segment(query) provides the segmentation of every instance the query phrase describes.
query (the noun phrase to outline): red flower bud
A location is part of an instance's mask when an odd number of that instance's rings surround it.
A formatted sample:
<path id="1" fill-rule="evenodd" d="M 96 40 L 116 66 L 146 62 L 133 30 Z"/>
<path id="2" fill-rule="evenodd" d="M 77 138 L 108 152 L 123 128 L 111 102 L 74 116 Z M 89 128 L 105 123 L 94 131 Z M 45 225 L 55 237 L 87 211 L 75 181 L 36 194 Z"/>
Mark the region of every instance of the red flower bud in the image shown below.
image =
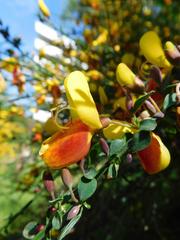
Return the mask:
<path id="1" fill-rule="evenodd" d="M 43 175 L 43 179 L 44 185 L 46 189 L 51 195 L 51 196 L 54 200 L 55 196 L 54 195 L 55 191 L 55 187 L 53 178 L 50 172 L 48 171 L 44 171 Z"/>
<path id="2" fill-rule="evenodd" d="M 70 220 L 76 216 L 77 216 L 78 212 L 79 214 L 80 206 L 82 205 L 78 205 L 73 207 L 72 207 L 70 211 L 69 211 L 67 216 L 67 220 Z"/>
<path id="3" fill-rule="evenodd" d="M 61 177 L 64 184 L 67 188 L 72 188 L 73 183 L 73 179 L 71 174 L 69 170 L 70 169 L 64 168 L 63 168 L 61 172 Z"/>
<path id="4" fill-rule="evenodd" d="M 109 146 L 104 138 L 100 138 L 99 142 L 100 142 L 101 147 L 104 153 L 108 156 L 109 154 Z"/>

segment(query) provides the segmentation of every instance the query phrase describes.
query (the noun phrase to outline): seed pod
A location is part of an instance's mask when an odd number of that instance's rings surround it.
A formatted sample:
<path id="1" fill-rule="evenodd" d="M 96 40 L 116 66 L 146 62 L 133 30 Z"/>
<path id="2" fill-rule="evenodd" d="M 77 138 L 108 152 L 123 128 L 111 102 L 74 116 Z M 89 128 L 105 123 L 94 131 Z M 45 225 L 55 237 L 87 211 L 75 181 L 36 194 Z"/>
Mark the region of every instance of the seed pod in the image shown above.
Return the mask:
<path id="1" fill-rule="evenodd" d="M 53 178 L 50 172 L 51 171 L 44 171 L 43 175 L 43 179 L 44 185 L 46 189 L 51 195 L 52 199 L 56 198 L 55 197 L 55 187 Z"/>
<path id="2" fill-rule="evenodd" d="M 99 141 L 102 149 L 104 153 L 108 156 L 109 154 L 109 145 L 108 145 L 106 140 L 104 138 L 100 138 Z"/>
<path id="3" fill-rule="evenodd" d="M 68 189 L 72 188 L 73 183 L 73 179 L 71 174 L 68 168 L 63 168 L 61 172 L 61 177 L 64 184 Z"/>
<path id="4" fill-rule="evenodd" d="M 72 207 L 70 211 L 69 211 L 67 216 L 67 220 L 70 220 L 76 216 L 77 216 L 78 212 L 79 214 L 80 206 L 82 205 L 78 205 L 73 207 Z"/>

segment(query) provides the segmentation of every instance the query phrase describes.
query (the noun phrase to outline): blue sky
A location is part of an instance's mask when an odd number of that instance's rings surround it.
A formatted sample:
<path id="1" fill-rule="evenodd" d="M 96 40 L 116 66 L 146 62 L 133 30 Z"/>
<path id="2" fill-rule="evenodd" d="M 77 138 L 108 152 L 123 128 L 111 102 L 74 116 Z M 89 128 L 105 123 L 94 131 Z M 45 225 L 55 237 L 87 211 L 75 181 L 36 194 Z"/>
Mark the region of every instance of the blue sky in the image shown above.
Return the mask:
<path id="1" fill-rule="evenodd" d="M 8 25 L 10 28 L 10 33 L 14 36 L 18 36 L 22 37 L 23 43 L 23 48 L 27 50 L 32 50 L 33 48 L 33 44 L 36 34 L 34 30 L 34 23 L 37 18 L 38 6 L 38 0 L 0 0 L 0 19 L 3 21 L 4 25 Z M 57 22 L 59 21 L 58 17 L 64 10 L 68 2 L 68 0 L 45 0 L 46 4 L 49 8 L 52 14 L 52 20 L 53 22 Z"/>

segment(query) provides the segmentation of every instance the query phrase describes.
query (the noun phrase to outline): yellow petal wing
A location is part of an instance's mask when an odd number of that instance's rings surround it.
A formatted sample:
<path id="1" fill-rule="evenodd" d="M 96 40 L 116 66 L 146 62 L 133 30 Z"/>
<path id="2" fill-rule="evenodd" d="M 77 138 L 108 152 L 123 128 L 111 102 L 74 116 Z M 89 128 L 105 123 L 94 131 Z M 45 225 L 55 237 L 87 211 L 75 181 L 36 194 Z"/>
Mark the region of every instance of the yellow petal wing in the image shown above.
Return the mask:
<path id="1" fill-rule="evenodd" d="M 149 31 L 143 35 L 140 40 L 140 48 L 142 53 L 149 62 L 158 66 L 161 67 L 169 68 L 171 65 L 166 58 L 162 47 L 161 41 L 156 32 L 152 31 Z"/>
<path id="2" fill-rule="evenodd" d="M 85 78 L 84 74 L 79 71 L 74 71 L 66 78 L 64 84 L 68 100 L 69 103 L 71 108 L 77 113 L 78 117 L 81 121 L 87 125 L 92 129 L 98 129 L 102 128 L 102 124 L 101 124 L 98 112 L 94 101 L 91 95 L 86 77 Z"/>

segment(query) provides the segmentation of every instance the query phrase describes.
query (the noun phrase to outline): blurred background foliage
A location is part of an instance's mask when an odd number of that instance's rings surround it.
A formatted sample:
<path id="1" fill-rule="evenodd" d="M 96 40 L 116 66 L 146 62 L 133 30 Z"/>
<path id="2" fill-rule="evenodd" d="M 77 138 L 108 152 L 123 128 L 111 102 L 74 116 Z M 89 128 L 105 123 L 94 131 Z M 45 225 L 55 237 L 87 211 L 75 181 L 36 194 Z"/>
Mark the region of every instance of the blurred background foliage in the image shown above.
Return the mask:
<path id="1" fill-rule="evenodd" d="M 125 111 L 114 104 L 121 94 L 121 89 L 119 89 L 115 80 L 115 73 L 117 65 L 122 61 L 143 79 L 146 79 L 145 59 L 139 51 L 139 40 L 143 33 L 150 30 L 156 31 L 164 44 L 168 39 L 180 46 L 179 27 L 180 23 L 179 0 L 69 0 L 68 6 L 61 19 L 70 22 L 68 32 L 62 31 L 61 26 L 54 25 L 50 18 L 45 17 L 42 12 L 38 13 L 37 19 L 56 30 L 59 35 L 59 39 L 43 39 L 49 44 L 62 51 L 61 56 L 51 56 L 44 47 L 34 54 L 23 51 L 21 44 L 22 40 L 11 35 L 10 31 L 2 21 L 0 25 L 0 31 L 3 41 L 0 47 L 0 163 L 0 180 L 1 184 L 0 205 L 0 225 L 2 232 L 0 239 L 24 239 L 21 232 L 26 223 L 32 220 L 40 222 L 45 216 L 45 211 L 48 207 L 48 195 L 44 189 L 42 181 L 42 172 L 45 166 L 38 154 L 42 140 L 51 135 L 49 128 L 50 123 L 43 123 L 34 118 L 34 114 L 41 110 L 49 111 L 59 104 L 63 107 L 66 103 L 63 85 L 64 77 L 73 70 L 80 70 L 84 72 L 89 80 L 89 85 L 93 96 L 96 101 L 98 109 L 101 114 L 110 113 L 113 117 L 127 119 Z M 130 164 L 126 162 L 121 165 L 117 177 L 112 179 L 103 179 L 94 196 L 88 201 L 92 206 L 90 210 L 86 210 L 77 226 L 67 239 L 84 239 L 89 240 L 102 238 L 106 240 L 139 238 L 148 240 L 149 239 L 175 240 L 179 239 L 180 229 L 180 166 L 179 162 L 180 156 L 180 132 L 175 120 L 177 116 L 175 107 L 169 107 L 165 113 L 165 118 L 158 120 L 158 133 L 163 136 L 163 140 L 171 153 L 172 159 L 171 163 L 167 170 L 162 173 L 150 176 L 145 174 L 136 160 Z M 56 186 L 58 193 L 64 189 L 59 176 L 56 172 Z M 175 80 L 179 79 L 179 68 L 174 68 L 171 76 Z M 71 41 L 67 46 L 61 37 L 68 34 Z M 59 117 L 59 121 L 65 122 L 68 116 L 64 113 Z M 75 166 L 72 170 L 74 176 L 79 174 Z M 100 87 L 103 87 L 105 98 L 100 93 Z M 171 93 L 173 88 L 169 88 L 165 93 Z M 95 151 L 93 158 L 98 160 Z"/>

